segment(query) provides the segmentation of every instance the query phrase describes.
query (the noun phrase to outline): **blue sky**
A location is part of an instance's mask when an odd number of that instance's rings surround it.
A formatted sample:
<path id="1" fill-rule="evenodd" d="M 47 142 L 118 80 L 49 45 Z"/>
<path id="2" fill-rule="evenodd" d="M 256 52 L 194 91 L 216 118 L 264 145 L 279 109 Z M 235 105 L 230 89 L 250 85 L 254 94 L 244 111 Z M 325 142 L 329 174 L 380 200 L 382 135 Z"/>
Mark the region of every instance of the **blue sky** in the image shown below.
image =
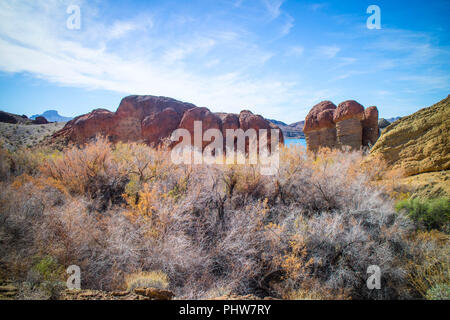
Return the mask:
<path id="1" fill-rule="evenodd" d="M 62 115 L 73 116 L 88 112 L 95 108 L 116 109 L 122 97 L 131 94 L 147 94 L 168 96 L 209 108 L 213 111 L 232 112 L 249 109 L 258 114 L 290 123 L 303 119 L 313 105 L 323 100 L 330 100 L 337 104 L 348 99 L 354 99 L 366 106 L 376 105 L 383 117 L 404 116 L 441 100 L 450 93 L 450 1 L 367 1 L 361 0 L 319 1 L 269 0 L 163 1 L 119 1 L 36 0 L 32 1 L 0 1 L 0 110 L 30 115 L 56 108 Z M 65 12 L 69 5 L 78 5 L 81 13 L 81 29 L 69 30 L 65 24 L 70 15 Z M 368 17 L 367 6 L 377 4 L 381 11 L 381 29 L 367 29 L 366 22 Z"/>

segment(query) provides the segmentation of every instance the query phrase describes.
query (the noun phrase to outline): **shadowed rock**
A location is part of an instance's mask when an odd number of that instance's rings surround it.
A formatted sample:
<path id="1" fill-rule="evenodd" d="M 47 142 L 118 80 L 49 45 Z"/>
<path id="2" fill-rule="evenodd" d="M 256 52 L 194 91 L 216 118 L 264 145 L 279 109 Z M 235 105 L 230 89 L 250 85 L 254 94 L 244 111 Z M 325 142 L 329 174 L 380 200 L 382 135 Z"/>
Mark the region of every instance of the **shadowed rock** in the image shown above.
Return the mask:
<path id="1" fill-rule="evenodd" d="M 378 117 L 378 110 L 376 106 L 371 106 L 364 111 L 364 119 L 362 122 L 363 130 L 362 141 L 363 145 L 368 146 L 373 146 L 376 142 L 379 136 Z"/>
<path id="2" fill-rule="evenodd" d="M 49 123 L 46 118 L 42 116 L 39 116 L 34 119 L 36 120 L 32 120 L 32 124 L 36 124 L 39 125 L 43 124 L 47 124 Z"/>

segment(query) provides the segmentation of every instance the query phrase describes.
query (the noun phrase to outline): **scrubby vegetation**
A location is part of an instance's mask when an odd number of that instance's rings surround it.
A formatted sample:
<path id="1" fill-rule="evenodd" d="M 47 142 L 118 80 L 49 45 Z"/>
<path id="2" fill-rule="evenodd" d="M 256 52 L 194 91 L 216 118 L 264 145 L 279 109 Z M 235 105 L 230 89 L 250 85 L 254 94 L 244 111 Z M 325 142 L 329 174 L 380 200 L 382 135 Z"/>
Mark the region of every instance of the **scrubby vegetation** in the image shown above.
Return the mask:
<path id="1" fill-rule="evenodd" d="M 150 272 L 141 272 L 130 274 L 125 276 L 125 280 L 127 288 L 127 290 L 131 291 L 134 289 L 139 287 L 150 288 L 166 289 L 169 285 L 167 275 L 160 271 L 152 271 Z"/>
<path id="2" fill-rule="evenodd" d="M 450 232 L 450 199 L 446 198 L 426 199 L 414 198 L 416 199 L 407 199 L 400 201 L 396 204 L 396 210 L 399 211 L 404 210 L 419 228 L 429 230 L 433 229 Z"/>
<path id="3" fill-rule="evenodd" d="M 32 150 L 12 153 L 2 149 L 0 153 L 1 186 L 0 191 L 0 267 L 2 274 L 19 281 L 30 282 L 29 273 L 38 270 L 37 282 L 59 281 L 60 266 L 79 265 L 82 271 L 82 288 L 105 290 L 127 289 L 145 282 L 170 289 L 180 298 L 209 298 L 223 293 L 250 294 L 290 299 L 390 299 L 442 297 L 448 291 L 449 275 L 448 229 L 441 226 L 442 220 L 432 218 L 440 226 L 430 231 L 417 228 L 416 214 L 402 210 L 396 212 L 391 190 L 378 185 L 382 166 L 366 164 L 364 154 L 357 152 L 324 150 L 315 156 L 306 154 L 302 147 L 282 149 L 278 173 L 272 176 L 262 176 L 257 165 L 176 165 L 171 162 L 169 151 L 134 143 L 113 145 L 100 138 L 86 146 L 70 148 L 62 152 L 47 150 Z M 381 290 L 369 290 L 366 285 L 367 269 L 371 265 L 381 266 Z"/>
<path id="4" fill-rule="evenodd" d="M 11 151 L 16 151 L 25 148 L 30 148 L 35 146 L 46 138 L 50 136 L 55 132 L 63 128 L 66 122 L 57 122 L 39 125 L 37 124 L 29 124 L 19 123 L 15 124 L 0 122 L 0 139 L 3 140 L 3 147 Z"/>

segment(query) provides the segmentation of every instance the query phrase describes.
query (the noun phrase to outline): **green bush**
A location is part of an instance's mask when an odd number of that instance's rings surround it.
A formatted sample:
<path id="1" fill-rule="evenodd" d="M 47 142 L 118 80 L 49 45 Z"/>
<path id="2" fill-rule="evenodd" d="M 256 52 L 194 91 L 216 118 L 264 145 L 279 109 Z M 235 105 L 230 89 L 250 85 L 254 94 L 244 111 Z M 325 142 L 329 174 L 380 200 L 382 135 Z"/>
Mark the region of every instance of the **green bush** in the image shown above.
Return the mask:
<path id="1" fill-rule="evenodd" d="M 65 289 L 65 284 L 63 281 L 64 267 L 58 263 L 54 257 L 46 256 L 42 258 L 35 256 L 36 262 L 28 272 L 26 285 L 28 288 L 28 294 L 33 299 L 58 299 L 61 291 Z"/>
<path id="2" fill-rule="evenodd" d="M 59 265 L 55 258 L 54 258 L 50 256 L 46 256 L 38 261 L 33 267 L 33 270 L 37 272 L 44 281 L 50 281 L 61 280 L 62 275 L 64 274 L 64 270 L 63 266 Z"/>
<path id="3" fill-rule="evenodd" d="M 435 286 L 428 290 L 426 296 L 427 300 L 450 300 L 450 286 L 447 284 L 440 284 Z"/>
<path id="4" fill-rule="evenodd" d="M 450 199 L 446 198 L 426 199 L 417 199 L 411 199 L 399 201 L 396 205 L 397 212 L 402 210 L 406 211 L 408 215 L 416 224 L 419 228 L 423 228 L 427 230 L 431 230 L 434 229 L 442 231 L 448 231 L 450 223 Z"/>

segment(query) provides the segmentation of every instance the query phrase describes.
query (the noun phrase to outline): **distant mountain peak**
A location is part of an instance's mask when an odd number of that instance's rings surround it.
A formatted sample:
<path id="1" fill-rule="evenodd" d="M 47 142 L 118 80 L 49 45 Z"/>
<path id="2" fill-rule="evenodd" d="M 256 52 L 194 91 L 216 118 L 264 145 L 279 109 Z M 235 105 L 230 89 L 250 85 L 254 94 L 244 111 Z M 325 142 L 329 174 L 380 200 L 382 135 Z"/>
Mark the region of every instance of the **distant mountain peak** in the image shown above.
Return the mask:
<path id="1" fill-rule="evenodd" d="M 40 116 L 41 116 L 45 117 L 48 121 L 55 122 L 65 122 L 69 121 L 73 119 L 72 117 L 68 117 L 62 116 L 59 114 L 57 110 L 47 110 L 41 114 L 34 115 L 29 118 L 31 119 L 35 119 Z"/>

